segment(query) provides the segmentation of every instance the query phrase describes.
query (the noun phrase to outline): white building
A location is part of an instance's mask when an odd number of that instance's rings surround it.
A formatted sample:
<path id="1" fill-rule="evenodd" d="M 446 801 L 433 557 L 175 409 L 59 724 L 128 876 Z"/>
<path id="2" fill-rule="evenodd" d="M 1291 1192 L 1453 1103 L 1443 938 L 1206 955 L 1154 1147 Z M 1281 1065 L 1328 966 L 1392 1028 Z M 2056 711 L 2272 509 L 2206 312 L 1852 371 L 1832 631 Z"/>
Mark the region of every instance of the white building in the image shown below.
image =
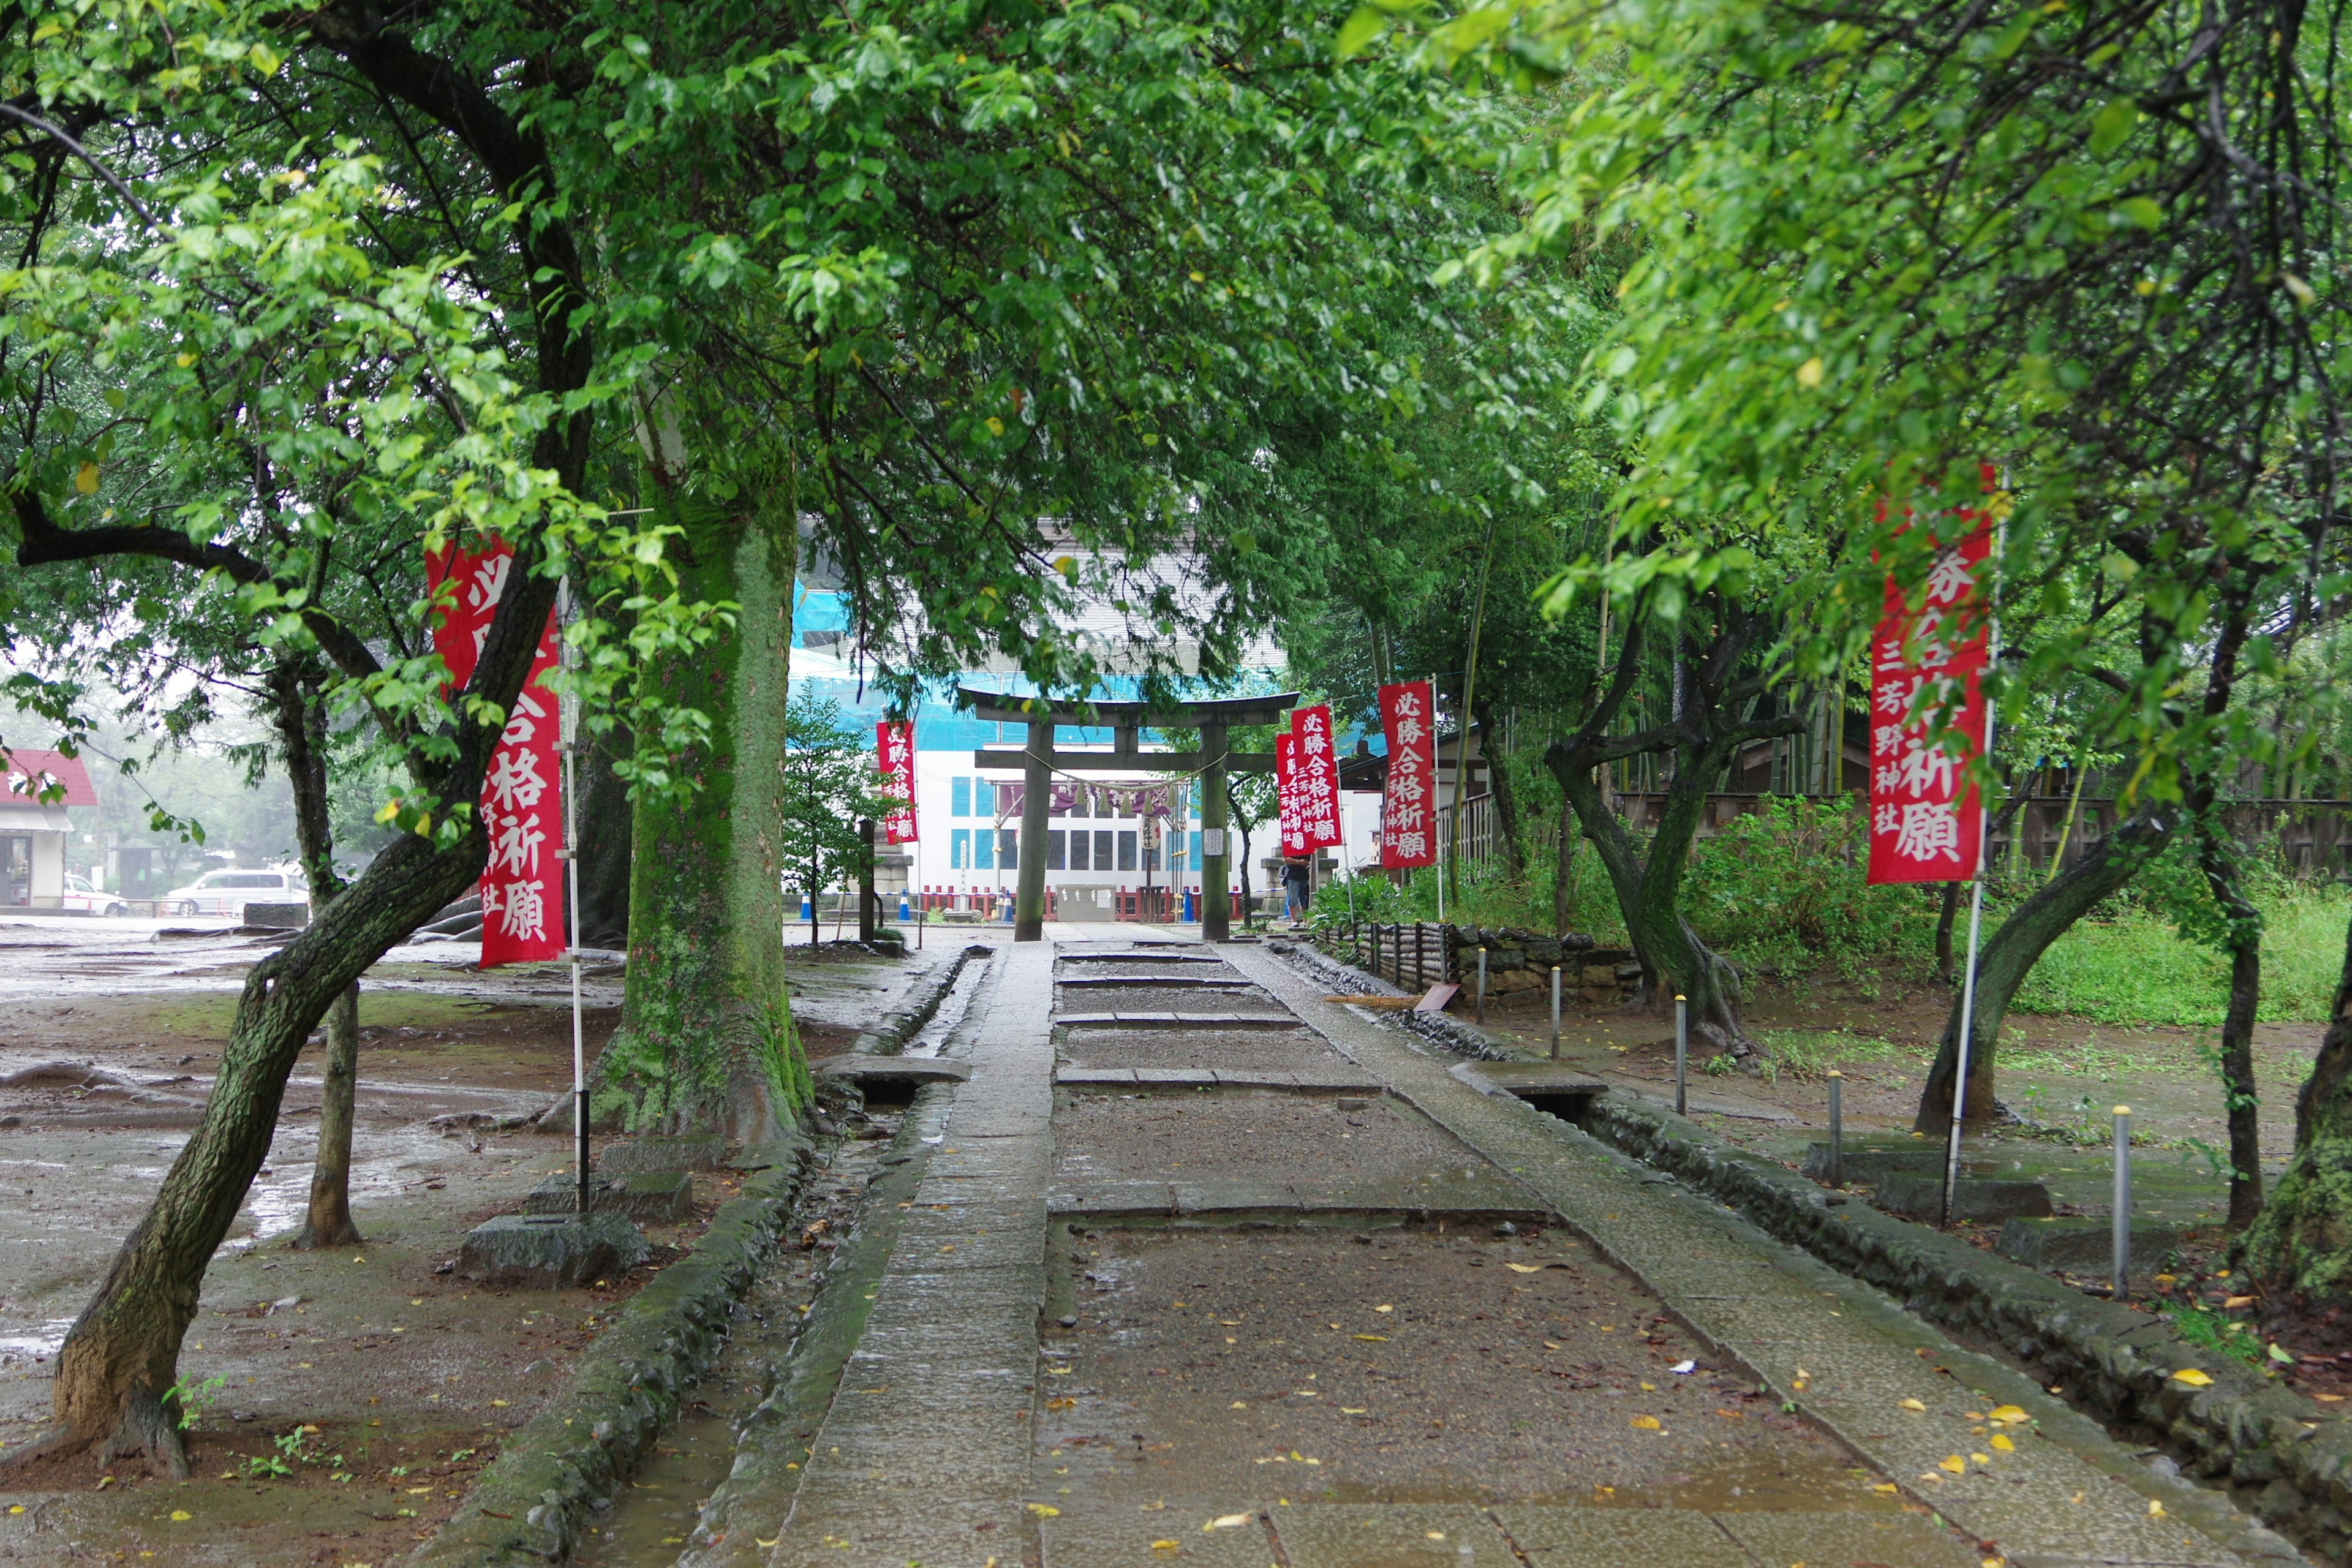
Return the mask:
<path id="1" fill-rule="evenodd" d="M 59 909 L 65 889 L 67 846 L 70 829 L 67 806 L 95 806 L 99 801 L 82 762 L 56 752 L 18 749 L 0 752 L 0 908 Z"/>

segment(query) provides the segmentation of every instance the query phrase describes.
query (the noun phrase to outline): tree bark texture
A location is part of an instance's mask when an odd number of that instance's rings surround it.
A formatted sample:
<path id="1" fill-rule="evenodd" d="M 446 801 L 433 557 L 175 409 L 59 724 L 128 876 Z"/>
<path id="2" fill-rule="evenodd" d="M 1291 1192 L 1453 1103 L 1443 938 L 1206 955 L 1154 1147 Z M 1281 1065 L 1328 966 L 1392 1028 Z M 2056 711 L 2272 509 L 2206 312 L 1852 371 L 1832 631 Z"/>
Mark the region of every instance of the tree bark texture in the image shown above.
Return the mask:
<path id="1" fill-rule="evenodd" d="M 1506 876 L 1515 880 L 1524 874 L 1525 866 L 1520 839 L 1521 814 L 1499 744 L 1500 731 L 1494 719 L 1491 703 L 1482 698 L 1475 711 L 1483 758 L 1486 763 L 1495 805 L 1500 853 Z"/>
<path id="2" fill-rule="evenodd" d="M 634 835 L 634 808 L 628 797 L 627 785 L 614 772 L 614 763 L 634 752 L 634 740 L 627 728 L 617 726 L 583 749 L 578 811 L 580 921 L 579 945 L 591 948 L 625 950 L 628 938 L 628 908 Z"/>
<path id="3" fill-rule="evenodd" d="M 2198 834 L 2200 865 L 2210 892 L 2226 921 L 2231 979 L 2221 1040 L 2219 1067 L 2223 1087 L 2231 1159 L 2230 1225 L 2242 1229 L 2253 1222 L 2263 1205 L 2258 1093 L 2252 1048 L 2261 989 L 2262 914 L 2243 892 L 2221 823 L 2210 812 L 2200 820 Z"/>
<path id="4" fill-rule="evenodd" d="M 355 1121 L 355 1082 L 360 1043 L 358 1016 L 359 987 L 356 982 L 336 999 L 326 1017 L 326 1044 L 320 1129 L 305 1223 L 294 1245 L 310 1250 L 358 1246 L 363 1241 L 350 1207 L 350 1183 L 352 1136 Z"/>
<path id="5" fill-rule="evenodd" d="M 696 786 L 690 796 L 639 800 L 634 813 L 628 965 L 623 1023 L 598 1065 L 593 1112 L 643 1131 L 722 1130 L 741 1142 L 761 1142 L 806 1100 L 812 1085 L 790 1014 L 783 972 L 782 840 L 786 686 L 798 539 L 792 487 L 782 482 L 721 507 L 688 494 L 658 474 L 647 489 L 661 521 L 680 529 L 669 550 L 685 597 L 740 605 L 735 627 L 709 646 L 659 660 L 646 674 L 647 687 L 667 702 L 698 710 L 711 721 L 708 740 L 672 764 Z"/>
<path id="6" fill-rule="evenodd" d="M 2262 1298 L 2263 1317 L 2273 1328 L 2293 1321 L 2313 1339 L 2341 1347 L 2352 1344 L 2352 928 L 2347 928 L 2346 951 L 2326 1029 L 2312 1074 L 2298 1094 L 2295 1153 L 2263 1207 L 2237 1242 L 2232 1257 L 2250 1277 Z"/>
<path id="7" fill-rule="evenodd" d="M 2042 953 L 2080 918 L 2130 881 L 2163 848 L 2180 822 L 2184 807 L 2151 807 L 2137 813 L 2074 865 L 2043 886 L 2011 913 L 1981 948 L 1975 991 L 1965 1115 L 1971 1124 L 1988 1123 L 1995 1115 L 1997 1040 L 2008 1006 Z M 1954 994 L 1939 1049 L 1924 1088 L 1914 1128 L 1924 1133 L 1938 1133 L 1949 1126 L 1963 995 Z"/>

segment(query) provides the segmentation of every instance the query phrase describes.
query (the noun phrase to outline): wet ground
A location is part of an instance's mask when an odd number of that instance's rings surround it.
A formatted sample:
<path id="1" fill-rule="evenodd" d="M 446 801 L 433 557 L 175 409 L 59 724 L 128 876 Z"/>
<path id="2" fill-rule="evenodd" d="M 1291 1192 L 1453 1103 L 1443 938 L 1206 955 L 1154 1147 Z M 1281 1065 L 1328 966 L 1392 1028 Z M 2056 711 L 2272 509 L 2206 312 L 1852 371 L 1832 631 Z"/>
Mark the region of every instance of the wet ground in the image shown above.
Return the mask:
<path id="1" fill-rule="evenodd" d="M 1488 1163 L 1414 1110 L 1383 1096 L 1333 1097 L 1254 1091 L 1184 1091 L 1129 1095 L 1069 1094 L 1056 1115 L 1057 1177 L 1149 1179 L 1187 1175 L 1259 1183 L 1335 1182 L 1425 1177 L 1488 1170 Z"/>

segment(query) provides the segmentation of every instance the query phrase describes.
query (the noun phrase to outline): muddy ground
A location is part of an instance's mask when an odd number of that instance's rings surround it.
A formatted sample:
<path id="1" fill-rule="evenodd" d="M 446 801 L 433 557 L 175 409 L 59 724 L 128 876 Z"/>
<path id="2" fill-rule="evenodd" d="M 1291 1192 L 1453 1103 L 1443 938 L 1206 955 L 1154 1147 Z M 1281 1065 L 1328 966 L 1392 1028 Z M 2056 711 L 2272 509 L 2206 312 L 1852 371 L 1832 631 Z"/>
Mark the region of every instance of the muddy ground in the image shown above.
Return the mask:
<path id="1" fill-rule="evenodd" d="M 189 1441 L 195 1479 L 173 1485 L 121 1462 L 102 1470 L 86 1456 L 47 1461 L 0 1479 L 0 1561 L 383 1565 L 401 1559 L 455 1504 L 469 1479 L 562 1383 L 581 1352 L 652 1272 L 682 1254 L 740 1178 L 700 1176 L 695 1218 L 646 1232 L 656 1251 L 645 1269 L 590 1290 L 491 1291 L 444 1271 L 471 1226 L 516 1207 L 540 1180 L 571 1167 L 567 1139 L 465 1123 L 536 1113 L 571 1082 L 569 968 L 540 964 L 481 973 L 470 943 L 397 949 L 362 982 L 361 1084 L 352 1193 L 364 1246 L 317 1254 L 289 1247 L 307 1203 L 319 1098 L 317 1041 L 298 1065 L 271 1156 L 209 1273 L 180 1368 L 200 1414 Z M 247 968 L 276 944 L 217 923 L 38 919 L 0 921 L 0 1195 L 22 1194 L 0 1210 L 0 1447 L 23 1444 L 45 1425 L 55 1351 L 201 1111 Z M 801 1029 L 813 1055 L 837 1053 L 897 997 L 914 969 L 831 950 L 787 955 Z M 622 968 L 605 963 L 587 980 L 584 1037 L 592 1059 L 619 1021 Z"/>

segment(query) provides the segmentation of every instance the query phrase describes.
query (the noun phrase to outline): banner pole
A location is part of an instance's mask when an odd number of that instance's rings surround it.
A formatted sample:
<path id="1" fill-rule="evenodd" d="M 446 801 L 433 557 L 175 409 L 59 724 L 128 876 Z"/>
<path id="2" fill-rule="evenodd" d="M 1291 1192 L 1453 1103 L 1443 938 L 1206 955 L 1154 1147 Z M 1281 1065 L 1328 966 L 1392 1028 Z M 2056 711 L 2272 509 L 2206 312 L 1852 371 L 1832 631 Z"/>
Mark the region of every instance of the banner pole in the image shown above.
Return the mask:
<path id="1" fill-rule="evenodd" d="M 1437 873 L 1437 922 L 1442 925 L 1445 922 L 1445 909 L 1447 847 L 1444 838 L 1445 814 L 1433 810 L 1433 837 L 1437 845 L 1435 862 Z M 1431 699 L 1428 716 L 1434 777 L 1442 774 L 1442 764 L 1437 740 L 1435 704 L 1436 681 L 1433 673 L 1426 678 Z M 1457 747 L 1455 794 L 1458 798 L 1462 788 L 1462 759 Z"/>
<path id="2" fill-rule="evenodd" d="M 576 694 L 566 693 L 562 705 L 563 792 L 571 979 L 576 1180 L 576 1212 L 585 1216 L 592 1207 L 588 1100 L 584 1076 L 584 1047 L 578 860 L 576 756 L 578 746 L 578 700 Z M 559 626 L 568 624 L 572 606 L 568 577 L 561 584 Z M 562 644 L 562 657 L 567 671 L 572 667 L 569 639 Z"/>
<path id="3" fill-rule="evenodd" d="M 1989 847 L 1991 816 L 1987 800 L 1979 805 L 1979 841 L 1972 890 L 1970 921 L 1956 1057 L 1956 1068 L 1941 1203 L 1940 1225 L 1947 1229 L 1951 1225 L 1954 1193 L 1958 1181 L 1968 1078 L 1970 1065 L 1984 889 L 1984 873 Z M 2000 653 L 2000 626 L 1997 606 L 1998 565 L 2005 541 L 2005 522 L 1996 533 L 1992 559 L 1996 565 L 1995 605 L 1989 629 L 1988 673 L 1997 662 Z M 1985 734 L 1982 755 L 1989 779 L 1995 741 L 1996 721 L 1990 698 L 1987 695 Z"/>

